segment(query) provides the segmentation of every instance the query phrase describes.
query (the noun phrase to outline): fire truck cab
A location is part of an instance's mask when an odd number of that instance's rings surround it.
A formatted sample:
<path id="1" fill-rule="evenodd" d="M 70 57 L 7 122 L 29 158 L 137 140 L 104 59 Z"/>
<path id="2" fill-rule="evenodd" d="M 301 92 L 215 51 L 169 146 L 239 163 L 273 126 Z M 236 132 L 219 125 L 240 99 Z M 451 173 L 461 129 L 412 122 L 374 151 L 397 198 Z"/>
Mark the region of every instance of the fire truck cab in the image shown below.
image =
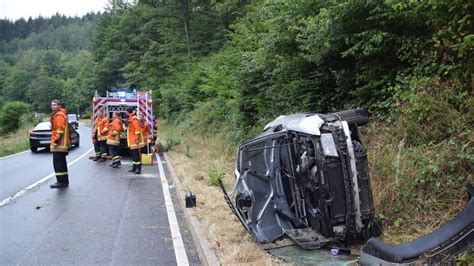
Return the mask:
<path id="1" fill-rule="evenodd" d="M 153 115 L 152 102 L 152 90 L 143 92 L 134 90 L 131 92 L 127 89 L 118 89 L 117 91 L 113 92 L 106 91 L 105 97 L 100 97 L 97 91 L 95 91 L 92 103 L 92 117 L 91 115 L 92 122 L 91 124 L 94 128 L 94 122 L 98 115 L 99 109 L 103 111 L 105 116 L 111 121 L 113 112 L 118 112 L 125 127 L 125 130 L 128 125 L 128 117 L 125 110 L 130 106 L 134 108 L 137 116 L 142 116 L 152 129 L 153 133 L 146 137 L 149 143 L 153 144 L 156 139 L 155 130 L 157 126 Z M 128 149 L 126 139 L 126 130 L 122 133 L 120 147 L 122 149 Z"/>

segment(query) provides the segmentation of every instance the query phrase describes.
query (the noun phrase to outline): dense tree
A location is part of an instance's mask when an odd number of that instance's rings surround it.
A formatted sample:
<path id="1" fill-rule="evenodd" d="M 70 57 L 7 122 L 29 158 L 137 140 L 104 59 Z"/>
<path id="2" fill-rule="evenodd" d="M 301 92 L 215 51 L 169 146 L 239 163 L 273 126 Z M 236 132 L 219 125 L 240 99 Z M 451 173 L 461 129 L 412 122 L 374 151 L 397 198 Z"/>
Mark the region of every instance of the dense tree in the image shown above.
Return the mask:
<path id="1" fill-rule="evenodd" d="M 50 18 L 39 17 L 35 19 L 21 20 L 13 22 L 6 20 L 0 20 L 1 38 L 0 43 L 0 89 L 2 96 L 2 101 L 28 101 L 34 111 L 49 112 L 49 103 L 52 98 L 60 98 L 78 112 L 85 110 L 93 92 L 97 88 L 96 67 L 92 62 L 90 53 L 83 51 L 89 48 L 91 39 L 95 29 L 95 24 L 100 14 L 89 13 L 81 18 L 76 17 L 70 18 L 57 14 Z"/>

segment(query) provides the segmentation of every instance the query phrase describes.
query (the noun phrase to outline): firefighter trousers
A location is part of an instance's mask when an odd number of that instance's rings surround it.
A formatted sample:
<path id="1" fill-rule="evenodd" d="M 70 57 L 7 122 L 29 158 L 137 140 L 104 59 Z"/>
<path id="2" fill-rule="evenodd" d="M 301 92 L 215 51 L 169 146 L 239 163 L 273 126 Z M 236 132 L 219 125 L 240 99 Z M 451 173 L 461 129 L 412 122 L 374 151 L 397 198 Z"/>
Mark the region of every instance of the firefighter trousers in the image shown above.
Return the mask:
<path id="1" fill-rule="evenodd" d="M 140 154 L 140 149 L 131 149 L 132 158 L 133 162 L 133 170 L 137 169 L 141 169 Z"/>
<path id="2" fill-rule="evenodd" d="M 69 184 L 68 173 L 68 171 L 66 159 L 67 152 L 53 152 L 53 165 L 57 181 L 59 183 Z"/>
<path id="3" fill-rule="evenodd" d="M 110 154 L 112 157 L 112 163 L 115 164 L 120 164 L 119 147 L 120 146 L 112 145 L 107 145 L 109 146 L 109 150 Z"/>
<path id="4" fill-rule="evenodd" d="M 95 143 L 94 144 L 94 148 L 96 155 L 97 158 L 105 158 L 107 155 L 107 145 L 106 140 L 104 140 L 100 141 L 96 139 Z"/>

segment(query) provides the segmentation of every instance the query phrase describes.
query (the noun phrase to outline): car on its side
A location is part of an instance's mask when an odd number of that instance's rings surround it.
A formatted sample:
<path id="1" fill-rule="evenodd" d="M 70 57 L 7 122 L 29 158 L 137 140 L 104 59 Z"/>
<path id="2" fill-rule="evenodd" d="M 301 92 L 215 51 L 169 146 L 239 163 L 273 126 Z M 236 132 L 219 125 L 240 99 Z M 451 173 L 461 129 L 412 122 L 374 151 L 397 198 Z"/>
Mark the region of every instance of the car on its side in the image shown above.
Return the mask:
<path id="1" fill-rule="evenodd" d="M 78 116 L 75 114 L 68 114 L 68 121 L 76 130 L 79 126 L 78 119 Z"/>
<path id="2" fill-rule="evenodd" d="M 49 149 L 52 134 L 51 131 L 51 122 L 40 122 L 29 132 L 30 150 L 34 153 L 38 151 L 38 148 L 45 148 Z M 71 146 L 79 147 L 80 143 L 80 138 L 79 134 L 71 124 L 69 124 L 70 142 Z"/>

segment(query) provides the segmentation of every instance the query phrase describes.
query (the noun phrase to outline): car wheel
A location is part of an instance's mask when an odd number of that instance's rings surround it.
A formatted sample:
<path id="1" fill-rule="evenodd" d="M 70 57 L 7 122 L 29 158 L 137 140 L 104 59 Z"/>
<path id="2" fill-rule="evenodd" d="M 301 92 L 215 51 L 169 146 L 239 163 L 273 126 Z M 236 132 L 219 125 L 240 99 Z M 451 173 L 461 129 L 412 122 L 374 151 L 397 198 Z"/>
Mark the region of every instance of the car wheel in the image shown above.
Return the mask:
<path id="1" fill-rule="evenodd" d="M 75 146 L 76 148 L 80 146 L 80 141 L 78 137 L 78 140 Z"/>
<path id="2" fill-rule="evenodd" d="M 352 109 L 329 114 L 337 117 L 348 122 L 350 124 L 355 124 L 359 126 L 362 126 L 368 123 L 369 119 L 369 118 L 368 114 L 366 110 L 361 108 L 357 108 L 359 109 Z"/>
<path id="3" fill-rule="evenodd" d="M 37 147 L 30 147 L 30 150 L 34 153 L 36 153 L 38 149 Z"/>

